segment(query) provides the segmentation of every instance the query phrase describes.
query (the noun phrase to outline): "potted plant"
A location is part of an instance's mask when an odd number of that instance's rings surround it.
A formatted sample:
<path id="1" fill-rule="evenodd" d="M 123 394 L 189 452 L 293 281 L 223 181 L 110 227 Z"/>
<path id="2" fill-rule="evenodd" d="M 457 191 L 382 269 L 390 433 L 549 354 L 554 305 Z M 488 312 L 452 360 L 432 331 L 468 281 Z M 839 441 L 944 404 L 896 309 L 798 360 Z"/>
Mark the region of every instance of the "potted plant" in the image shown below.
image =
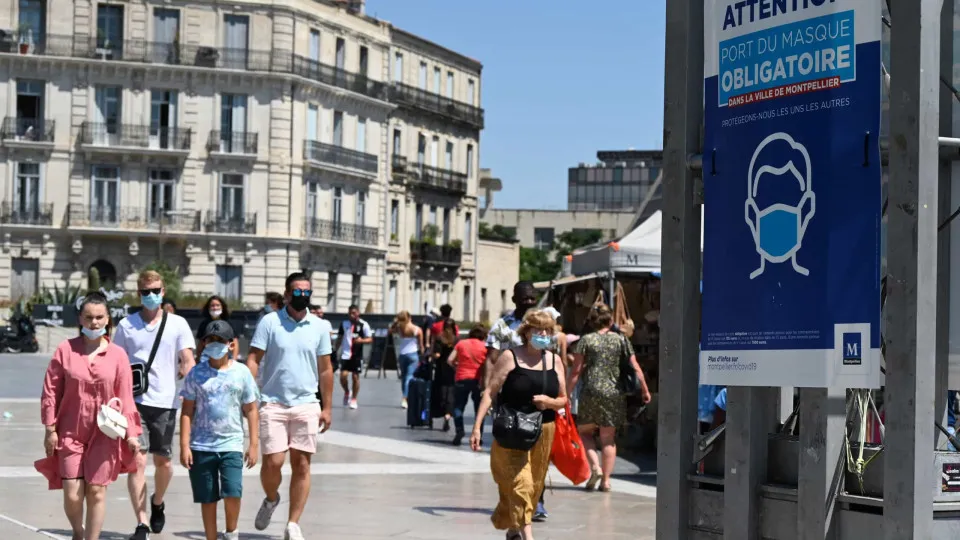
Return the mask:
<path id="1" fill-rule="evenodd" d="M 452 240 L 449 244 L 449 247 L 458 250 L 462 248 L 462 241 L 458 239 L 454 239 L 456 240 Z"/>
<path id="2" fill-rule="evenodd" d="M 393 243 L 397 243 L 398 241 L 398 237 L 397 233 L 392 233 L 390 236 L 390 242 Z"/>
<path id="3" fill-rule="evenodd" d="M 26 24 L 22 24 L 18 26 L 19 49 L 20 54 L 29 54 L 32 40 L 32 28 Z"/>

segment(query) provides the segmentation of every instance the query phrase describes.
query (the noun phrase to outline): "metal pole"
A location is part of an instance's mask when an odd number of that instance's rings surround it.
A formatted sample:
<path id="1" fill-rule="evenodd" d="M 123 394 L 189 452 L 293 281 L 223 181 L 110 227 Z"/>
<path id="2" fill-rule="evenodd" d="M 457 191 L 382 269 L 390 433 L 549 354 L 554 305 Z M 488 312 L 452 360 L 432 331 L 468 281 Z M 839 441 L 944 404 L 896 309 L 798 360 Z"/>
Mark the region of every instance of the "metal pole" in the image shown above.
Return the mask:
<path id="1" fill-rule="evenodd" d="M 760 487 L 766 480 L 768 435 L 774 431 L 778 420 L 777 396 L 778 388 L 728 386 L 727 402 L 724 483 L 724 504 L 723 527 L 724 539 L 735 540 L 758 540 L 760 536 Z"/>
<path id="2" fill-rule="evenodd" d="M 950 267 L 950 226 L 938 233 L 937 272 L 937 333 L 935 410 L 936 417 L 945 427 L 949 368 L 948 358 L 949 352 L 949 323 Z M 943 1 L 940 22 L 940 74 L 952 74 L 954 61 L 954 20 L 955 8 L 953 0 Z M 939 200 L 938 223 L 942 223 L 950 214 L 952 174 L 954 163 L 941 160 L 939 171 Z M 953 133 L 953 114 L 955 97 L 950 89 L 941 83 L 940 90 L 939 132 L 942 138 Z M 934 437 L 938 440 L 946 442 L 946 437 L 937 430 Z"/>
<path id="3" fill-rule="evenodd" d="M 932 539 L 934 473 L 930 465 L 933 436 L 937 299 L 938 142 L 940 98 L 940 17 L 943 0 L 893 0 L 892 14 L 897 18 L 891 33 L 891 51 L 890 166 L 888 221 L 888 295 L 886 314 L 886 420 L 883 529 L 886 540 Z"/>
<path id="4" fill-rule="evenodd" d="M 672 0 L 666 3 L 666 65 L 664 103 L 663 227 L 662 255 L 663 279 L 661 293 L 660 384 L 663 391 L 659 392 L 656 536 L 658 540 L 685 540 L 689 539 L 690 499 L 691 485 L 686 476 L 694 470 L 692 463 L 697 425 L 697 396 L 700 311 L 699 288 L 701 261 L 700 243 L 701 207 L 696 203 L 694 174 L 687 166 L 688 156 L 699 153 L 700 132 L 703 115 L 703 30 L 704 8 L 702 0 Z"/>
<path id="5" fill-rule="evenodd" d="M 845 389 L 800 388 L 800 431 L 797 522 L 798 540 L 822 540 L 829 536 L 835 502 L 835 488 L 838 477 L 837 465 L 841 454 L 845 416 Z"/>

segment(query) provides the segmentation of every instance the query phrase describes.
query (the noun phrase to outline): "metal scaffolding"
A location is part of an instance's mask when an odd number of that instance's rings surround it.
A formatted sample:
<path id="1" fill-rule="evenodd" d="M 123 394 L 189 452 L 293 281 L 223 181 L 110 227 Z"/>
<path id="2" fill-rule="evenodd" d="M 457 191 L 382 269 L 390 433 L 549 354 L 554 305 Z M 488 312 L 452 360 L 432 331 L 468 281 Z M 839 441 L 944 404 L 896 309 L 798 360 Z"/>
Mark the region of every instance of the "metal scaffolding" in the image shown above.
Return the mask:
<path id="1" fill-rule="evenodd" d="M 769 437 L 777 425 L 777 389 L 734 387 L 728 389 L 723 478 L 718 484 L 698 474 L 695 466 L 700 312 L 699 287 L 701 268 L 700 235 L 702 180 L 700 175 L 704 85 L 704 0 L 669 0 L 666 4 L 666 46 L 664 108 L 663 223 L 660 374 L 656 537 L 660 540 L 715 539 L 854 539 L 922 540 L 960 537 L 960 502 L 933 502 L 940 482 L 934 450 L 938 438 L 933 422 L 944 408 L 948 365 L 949 228 L 937 229 L 950 213 L 952 174 L 958 154 L 953 123 L 954 93 L 940 82 L 940 73 L 952 79 L 954 39 L 954 0 L 887 0 L 893 20 L 890 48 L 890 129 L 883 153 L 889 157 L 885 328 L 884 335 L 886 374 L 884 394 L 886 421 L 882 499 L 847 495 L 842 488 L 846 409 L 844 389 L 804 389 L 800 391 L 800 435 L 796 459 L 797 486 L 770 485 L 767 474 L 784 464 L 781 456 L 773 456 Z"/>

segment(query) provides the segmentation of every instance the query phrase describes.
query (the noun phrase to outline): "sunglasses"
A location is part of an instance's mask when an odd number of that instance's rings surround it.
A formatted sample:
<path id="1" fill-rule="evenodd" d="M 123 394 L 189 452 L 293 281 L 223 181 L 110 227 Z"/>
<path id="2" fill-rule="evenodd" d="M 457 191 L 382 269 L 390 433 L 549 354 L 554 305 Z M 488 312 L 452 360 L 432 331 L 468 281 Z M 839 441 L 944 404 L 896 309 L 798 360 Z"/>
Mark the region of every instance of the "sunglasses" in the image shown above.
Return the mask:
<path id="1" fill-rule="evenodd" d="M 313 291 L 310 289 L 295 289 L 290 293 L 295 297 L 311 297 Z"/>
<path id="2" fill-rule="evenodd" d="M 159 288 L 140 289 L 140 293 L 142 296 L 146 296 L 150 294 L 155 294 L 159 295 L 162 291 L 162 287 L 160 288 Z"/>

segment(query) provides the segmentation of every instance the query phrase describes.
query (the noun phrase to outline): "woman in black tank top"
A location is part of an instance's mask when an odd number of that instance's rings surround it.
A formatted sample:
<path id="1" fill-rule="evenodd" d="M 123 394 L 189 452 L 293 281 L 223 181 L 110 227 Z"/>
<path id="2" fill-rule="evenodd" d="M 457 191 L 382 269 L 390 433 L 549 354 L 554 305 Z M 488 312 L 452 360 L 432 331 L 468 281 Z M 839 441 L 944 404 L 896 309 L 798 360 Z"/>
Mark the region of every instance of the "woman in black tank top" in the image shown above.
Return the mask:
<path id="1" fill-rule="evenodd" d="M 500 500 L 491 518 L 496 529 L 505 530 L 507 540 L 533 540 L 532 521 L 535 508 L 543 490 L 553 442 L 556 412 L 564 408 L 567 402 L 564 363 L 557 355 L 548 350 L 553 344 L 556 323 L 548 313 L 538 310 L 528 312 L 517 332 L 523 343 L 522 347 L 505 351 L 494 364 L 490 384 L 484 392 L 478 411 L 471 439 L 471 447 L 477 452 L 480 448 L 482 420 L 490 409 L 493 395 L 498 395 L 498 404 L 526 413 L 542 410 L 542 433 L 534 447 L 528 451 L 506 449 L 494 442 L 491 451 L 491 469 L 493 477 L 499 488 Z"/>

